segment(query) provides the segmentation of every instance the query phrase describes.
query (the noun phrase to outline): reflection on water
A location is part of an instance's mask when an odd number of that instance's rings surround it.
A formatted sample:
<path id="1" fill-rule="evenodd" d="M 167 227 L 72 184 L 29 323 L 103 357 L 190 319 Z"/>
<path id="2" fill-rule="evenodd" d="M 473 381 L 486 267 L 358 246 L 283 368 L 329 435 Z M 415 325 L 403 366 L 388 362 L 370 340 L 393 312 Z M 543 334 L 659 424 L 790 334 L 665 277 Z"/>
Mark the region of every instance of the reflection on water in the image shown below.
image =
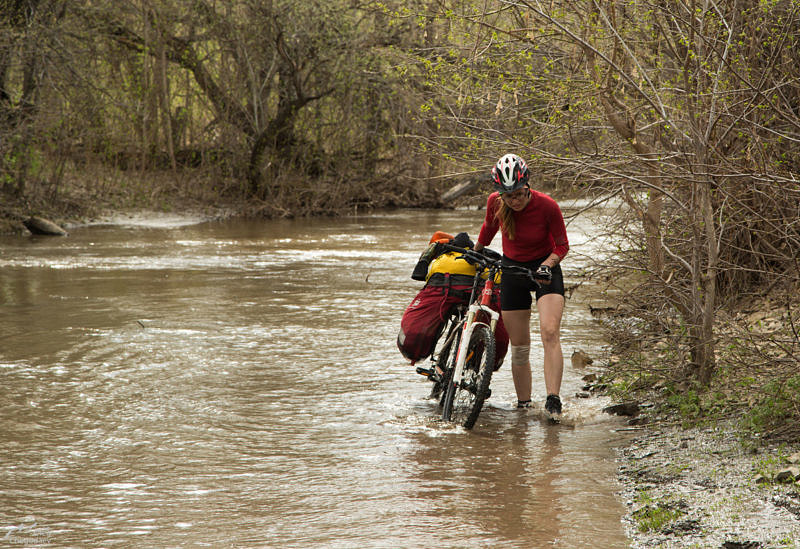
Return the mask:
<path id="1" fill-rule="evenodd" d="M 393 344 L 402 312 L 420 285 L 409 278 L 416 259 L 434 230 L 478 232 L 482 213 L 403 211 L 342 220 L 234 221 L 183 226 L 174 222 L 77 228 L 68 238 L 0 237 L 0 372 L 4 378 L 0 403 L 0 537 L 35 523 L 55 546 L 182 546 L 187 545 L 283 547 L 599 547 L 625 547 L 612 448 L 621 441 L 615 420 L 599 413 L 605 401 L 570 398 L 580 388 L 583 372 L 565 371 L 565 425 L 547 426 L 539 410 L 516 411 L 510 372 L 505 366 L 493 377 L 493 395 L 473 433 L 439 423 L 435 404 L 425 399 L 430 386 L 405 363 Z M 579 347 L 590 351 L 599 344 L 580 289 L 568 304 L 562 340 L 566 356 Z M 589 248 L 590 221 L 580 220 L 569 226 L 573 249 Z M 581 253 L 573 253 L 565 264 L 567 278 L 581 269 Z M 543 386 L 539 367 L 533 383 Z"/>

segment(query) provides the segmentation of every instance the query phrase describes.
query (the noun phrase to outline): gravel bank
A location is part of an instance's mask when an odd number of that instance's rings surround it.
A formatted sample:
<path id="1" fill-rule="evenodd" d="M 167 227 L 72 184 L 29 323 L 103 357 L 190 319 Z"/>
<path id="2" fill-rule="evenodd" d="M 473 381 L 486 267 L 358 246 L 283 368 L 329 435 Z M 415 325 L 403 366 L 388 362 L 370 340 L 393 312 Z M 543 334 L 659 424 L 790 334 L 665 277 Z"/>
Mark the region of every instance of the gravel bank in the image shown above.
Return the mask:
<path id="1" fill-rule="evenodd" d="M 787 470 L 800 455 L 794 456 L 798 449 L 785 447 L 745 449 L 738 439 L 732 426 L 719 425 L 714 428 L 699 429 L 661 428 L 643 430 L 628 447 L 620 450 L 620 479 L 624 487 L 623 498 L 629 510 L 625 520 L 632 548 L 775 548 L 800 547 L 800 484 L 792 480 L 778 482 L 779 472 Z"/>

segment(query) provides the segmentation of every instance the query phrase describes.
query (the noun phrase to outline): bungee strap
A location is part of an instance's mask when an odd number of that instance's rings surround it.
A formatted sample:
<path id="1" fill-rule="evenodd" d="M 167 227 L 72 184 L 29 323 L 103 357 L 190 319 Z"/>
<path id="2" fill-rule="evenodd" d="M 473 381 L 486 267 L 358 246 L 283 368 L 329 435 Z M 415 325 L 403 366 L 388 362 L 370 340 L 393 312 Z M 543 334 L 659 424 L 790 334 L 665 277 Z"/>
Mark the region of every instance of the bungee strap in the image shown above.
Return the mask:
<path id="1" fill-rule="evenodd" d="M 473 280 L 473 276 L 469 275 L 442 273 L 433 273 L 427 281 L 427 285 L 439 287 L 448 287 L 452 285 L 472 286 Z"/>
<path id="2" fill-rule="evenodd" d="M 449 273 L 436 273 L 429 278 L 426 286 L 439 287 L 445 298 L 441 301 L 438 313 L 440 320 L 445 320 L 450 313 L 452 305 L 447 298 L 452 297 L 460 301 L 466 303 L 471 293 L 471 287 L 469 290 L 452 288 L 453 285 L 465 286 L 467 285 L 471 286 L 473 280 L 473 276 L 463 275 L 452 275 Z"/>

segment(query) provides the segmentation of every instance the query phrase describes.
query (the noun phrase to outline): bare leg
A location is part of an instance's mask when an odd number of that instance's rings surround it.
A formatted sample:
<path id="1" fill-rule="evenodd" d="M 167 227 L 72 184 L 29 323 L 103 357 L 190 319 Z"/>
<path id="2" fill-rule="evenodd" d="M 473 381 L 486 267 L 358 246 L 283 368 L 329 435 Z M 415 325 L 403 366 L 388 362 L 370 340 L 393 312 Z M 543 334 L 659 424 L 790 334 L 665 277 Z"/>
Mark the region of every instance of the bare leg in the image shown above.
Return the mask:
<path id="1" fill-rule="evenodd" d="M 540 323 L 540 332 L 544 353 L 544 373 L 547 395 L 554 394 L 558 395 L 560 391 L 563 373 L 563 355 L 560 340 L 560 327 L 564 306 L 564 297 L 558 294 L 546 294 L 537 301 Z"/>
<path id="2" fill-rule="evenodd" d="M 502 311 L 503 322 L 509 335 L 510 344 L 515 346 L 522 345 L 530 345 L 530 327 L 531 309 L 522 310 Z M 523 401 L 531 400 L 532 380 L 530 362 L 515 364 L 512 359 L 512 375 L 518 400 Z"/>

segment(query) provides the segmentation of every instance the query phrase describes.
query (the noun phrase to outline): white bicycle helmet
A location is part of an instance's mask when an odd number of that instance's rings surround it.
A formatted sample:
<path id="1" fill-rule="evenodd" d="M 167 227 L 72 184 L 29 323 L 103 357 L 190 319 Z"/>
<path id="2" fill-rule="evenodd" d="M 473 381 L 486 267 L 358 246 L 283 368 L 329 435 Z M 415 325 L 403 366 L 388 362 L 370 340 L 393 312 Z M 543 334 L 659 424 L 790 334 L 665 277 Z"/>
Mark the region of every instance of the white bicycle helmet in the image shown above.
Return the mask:
<path id="1" fill-rule="evenodd" d="M 522 158 L 514 154 L 507 154 L 500 158 L 492 170 L 492 179 L 496 190 L 501 194 L 512 192 L 528 185 L 529 173 L 527 165 Z"/>

